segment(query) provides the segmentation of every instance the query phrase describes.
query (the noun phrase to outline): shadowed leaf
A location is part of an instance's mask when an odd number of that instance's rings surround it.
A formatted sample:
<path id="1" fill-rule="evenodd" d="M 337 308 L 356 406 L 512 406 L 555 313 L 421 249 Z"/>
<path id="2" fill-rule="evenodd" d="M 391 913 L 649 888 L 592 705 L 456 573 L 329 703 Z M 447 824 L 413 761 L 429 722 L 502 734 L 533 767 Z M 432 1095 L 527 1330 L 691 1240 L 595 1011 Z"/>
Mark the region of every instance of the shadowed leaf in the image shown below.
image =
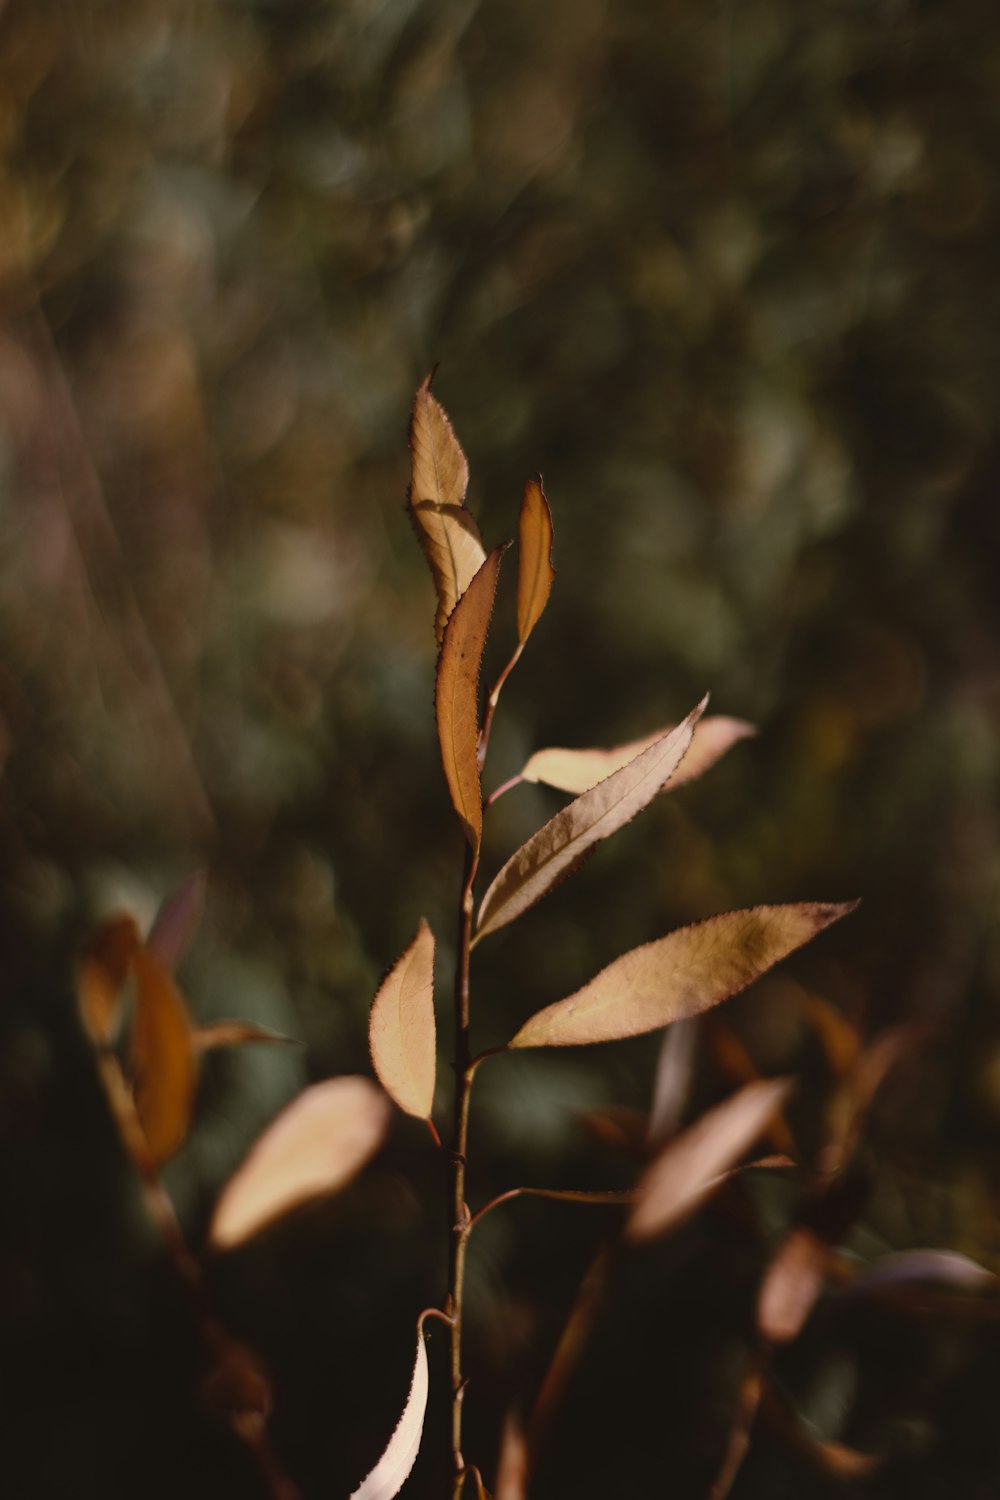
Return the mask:
<path id="1" fill-rule="evenodd" d="M 503 1428 L 497 1462 L 495 1489 L 495 1500 L 527 1500 L 527 1485 L 529 1465 L 528 1449 L 523 1429 L 519 1421 L 512 1415 L 508 1415 Z"/>
<path id="2" fill-rule="evenodd" d="M 800 1415 L 796 1414 L 773 1382 L 766 1382 L 762 1402 L 763 1410 L 769 1421 L 788 1443 L 828 1472 L 842 1478 L 864 1478 L 876 1472 L 884 1462 L 882 1455 L 865 1453 L 836 1441 L 823 1439 L 806 1428 Z"/>
<path id="3" fill-rule="evenodd" d="M 162 1163 L 178 1149 L 186 1137 L 193 1108 L 196 1078 L 196 1063 L 191 1024 L 185 1003 L 168 973 L 155 954 L 139 947 L 132 957 L 136 984 L 136 1004 L 130 1040 L 130 1062 L 136 1110 L 153 1160 Z"/>
<path id="4" fill-rule="evenodd" d="M 853 1283 L 847 1290 L 848 1295 L 887 1291 L 916 1284 L 943 1284 L 951 1288 L 974 1291 L 997 1286 L 998 1278 L 995 1273 L 959 1252 L 935 1249 L 916 1249 L 887 1255 L 862 1269 Z"/>
<path id="5" fill-rule="evenodd" d="M 632 761 L 569 804 L 541 828 L 507 861 L 483 897 L 479 912 L 477 938 L 506 925 L 534 904 L 541 896 L 575 870 L 589 850 L 633 819 L 656 795 L 666 779 L 673 773 L 690 745 L 694 726 L 704 709 L 706 698 L 681 724 L 657 740 Z"/>
<path id="6" fill-rule="evenodd" d="M 546 607 L 555 573 L 551 561 L 553 530 L 551 515 L 540 479 L 530 479 L 525 486 L 519 517 L 518 532 L 517 628 L 520 644 L 525 642 Z"/>
<path id="7" fill-rule="evenodd" d="M 668 1144 L 640 1180 L 635 1191 L 635 1206 L 626 1226 L 626 1238 L 642 1241 L 661 1233 L 692 1211 L 719 1182 L 763 1131 L 790 1087 L 786 1080 L 762 1080 L 750 1084 L 713 1109 Z"/>
<path id="8" fill-rule="evenodd" d="M 227 1047 L 237 1047 L 250 1044 L 266 1044 L 299 1045 L 296 1039 L 254 1023 L 238 1021 L 219 1021 L 193 1029 L 191 1041 L 197 1053 L 202 1053 Z"/>
<path id="9" fill-rule="evenodd" d="M 798 1335 L 823 1289 L 831 1253 L 827 1242 L 808 1227 L 796 1226 L 784 1239 L 766 1273 L 759 1292 L 757 1304 L 757 1324 L 762 1337 L 772 1344 L 779 1345 L 790 1341 Z"/>
<path id="10" fill-rule="evenodd" d="M 418 389 L 413 403 L 410 432 L 411 470 L 409 505 L 419 542 L 431 568 L 438 599 L 435 628 L 439 645 L 450 613 L 487 557 L 474 519 L 464 507 L 469 474 L 467 461 L 444 410 L 430 391 L 430 375 Z"/>
<path id="11" fill-rule="evenodd" d="M 760 907 L 729 913 L 680 929 L 620 956 L 576 993 L 543 1009 L 525 1023 L 509 1044 L 513 1047 L 580 1045 L 638 1035 L 705 1010 L 736 993 L 827 926 L 854 909 L 855 904 L 803 903 Z"/>
<path id="12" fill-rule="evenodd" d="M 209 1239 L 218 1248 L 235 1246 L 299 1204 L 342 1188 L 363 1166 L 383 1141 L 390 1117 L 388 1101 L 382 1091 L 365 1077 L 338 1077 L 309 1088 L 270 1125 L 221 1194 L 212 1222 Z"/>
<path id="13" fill-rule="evenodd" d="M 751 1082 L 760 1077 L 760 1072 L 745 1045 L 732 1029 L 725 1025 L 717 1015 L 709 1020 L 708 1031 L 709 1044 L 715 1061 L 730 1082 L 740 1084 Z M 778 1152 L 788 1155 L 794 1155 L 796 1149 L 793 1136 L 780 1110 L 775 1115 L 768 1128 L 769 1137 Z"/>
<path id="14" fill-rule="evenodd" d="M 504 546 L 491 552 L 453 611 L 445 631 L 438 664 L 435 695 L 436 718 L 443 765 L 450 795 L 473 849 L 478 851 L 482 834 L 482 799 L 478 753 L 479 716 L 478 687 L 482 656 L 494 603 L 499 568 Z"/>
<path id="15" fill-rule="evenodd" d="M 385 1450 L 375 1466 L 350 1496 L 350 1500 L 390 1500 L 398 1494 L 411 1472 L 420 1447 L 427 1404 L 429 1381 L 425 1342 L 422 1330 L 418 1330 L 415 1363 L 408 1396 L 401 1416 Z"/>
<path id="16" fill-rule="evenodd" d="M 861 1050 L 861 1038 L 856 1027 L 824 997 L 809 991 L 802 991 L 801 999 L 805 1012 L 819 1039 L 831 1070 L 836 1077 L 843 1077 L 856 1062 Z"/>
<path id="17" fill-rule="evenodd" d="M 545 748 L 531 756 L 521 772 L 522 780 L 545 784 L 577 795 L 586 791 L 628 763 L 668 732 L 667 727 L 639 739 L 608 749 L 579 749 Z M 733 744 L 756 733 L 754 726 L 743 720 L 715 715 L 704 717 L 697 723 L 689 750 L 667 784 L 674 789 L 700 776 L 719 760 Z"/>
<path id="18" fill-rule="evenodd" d="M 369 1041 L 375 1073 L 385 1090 L 402 1110 L 419 1118 L 430 1117 L 433 1102 L 436 1068 L 436 1041 L 433 992 L 434 938 L 426 921 L 422 919 L 417 934 L 383 981 L 373 1001 L 369 1022 Z"/>
<path id="19" fill-rule="evenodd" d="M 203 915 L 206 883 L 204 871 L 195 871 L 160 905 L 146 941 L 146 947 L 155 954 L 169 973 L 176 972 L 194 937 Z"/>
<path id="20" fill-rule="evenodd" d="M 697 1036 L 694 1019 L 686 1021 L 679 1021 L 665 1029 L 657 1063 L 648 1127 L 648 1143 L 655 1148 L 663 1144 L 677 1129 L 687 1102 L 692 1077 Z"/>
<path id="21" fill-rule="evenodd" d="M 80 1016 L 92 1041 L 99 1045 L 109 1043 L 116 1029 L 120 1015 L 122 990 L 131 972 L 134 956 L 140 945 L 137 927 L 131 916 L 120 915 L 103 922 L 94 935 L 79 965 L 77 976 L 77 997 Z"/>

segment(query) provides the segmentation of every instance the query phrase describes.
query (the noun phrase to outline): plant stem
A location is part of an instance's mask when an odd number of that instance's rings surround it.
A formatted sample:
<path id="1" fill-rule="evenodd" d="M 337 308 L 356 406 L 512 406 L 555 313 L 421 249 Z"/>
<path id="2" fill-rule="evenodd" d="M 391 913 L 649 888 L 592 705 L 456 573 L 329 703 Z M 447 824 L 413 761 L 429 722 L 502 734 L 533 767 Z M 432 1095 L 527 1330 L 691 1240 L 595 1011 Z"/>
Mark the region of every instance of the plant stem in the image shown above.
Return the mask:
<path id="1" fill-rule="evenodd" d="M 474 1070 L 470 1042 L 470 946 L 473 903 L 472 888 L 478 862 L 478 853 L 470 846 L 466 846 L 464 876 L 459 912 L 454 997 L 454 1064 L 456 1076 L 452 1154 L 452 1190 L 449 1208 L 449 1282 L 446 1309 L 451 1319 L 451 1445 L 453 1472 L 453 1500 L 458 1500 L 464 1484 L 465 1466 L 462 1450 L 462 1412 L 465 1382 L 462 1365 L 462 1334 L 465 1261 L 470 1220 L 465 1187 L 469 1110 Z"/>

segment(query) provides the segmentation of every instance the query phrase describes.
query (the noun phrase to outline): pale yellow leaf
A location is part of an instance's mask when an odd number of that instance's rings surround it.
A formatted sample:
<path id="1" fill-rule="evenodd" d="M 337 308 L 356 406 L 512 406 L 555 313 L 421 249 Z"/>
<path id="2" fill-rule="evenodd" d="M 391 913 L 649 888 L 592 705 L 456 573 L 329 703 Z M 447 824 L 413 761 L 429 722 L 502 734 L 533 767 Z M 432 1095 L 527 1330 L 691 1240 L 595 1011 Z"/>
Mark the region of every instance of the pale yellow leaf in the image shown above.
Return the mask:
<path id="1" fill-rule="evenodd" d="M 748 1085 L 700 1118 L 694 1125 L 672 1139 L 641 1178 L 635 1192 L 635 1206 L 626 1226 L 626 1236 L 633 1240 L 649 1239 L 675 1224 L 701 1202 L 760 1135 L 779 1106 L 790 1085 L 784 1080 L 759 1080 Z"/>
<path id="2" fill-rule="evenodd" d="M 130 1066 L 136 1110 L 151 1156 L 158 1164 L 177 1152 L 187 1135 L 194 1103 L 196 1079 L 196 1062 L 191 1023 L 186 1006 L 171 977 L 155 954 L 138 946 L 131 961 L 136 982 L 136 1001 L 130 1041 Z"/>
<path id="3" fill-rule="evenodd" d="M 478 851 L 482 833 L 482 796 L 478 755 L 479 711 L 478 686 L 482 657 L 494 603 L 499 568 L 504 546 L 491 552 L 453 611 L 445 631 L 438 664 L 435 692 L 435 710 L 442 761 L 451 799 L 474 849 Z"/>
<path id="4" fill-rule="evenodd" d="M 478 916 L 478 937 L 504 926 L 526 910 L 576 868 L 591 848 L 632 820 L 655 796 L 680 763 L 691 742 L 694 726 L 704 709 L 707 697 L 681 724 L 657 740 L 633 760 L 570 803 L 540 829 L 507 861 L 483 897 Z"/>
<path id="5" fill-rule="evenodd" d="M 555 573 L 551 561 L 553 533 L 552 518 L 540 479 L 530 479 L 525 486 L 519 517 L 518 540 L 517 626 L 519 642 L 524 643 L 546 607 Z"/>
<path id="6" fill-rule="evenodd" d="M 390 1118 L 389 1103 L 382 1091 L 366 1078 L 346 1075 L 312 1086 L 279 1115 L 259 1140 L 221 1194 L 212 1222 L 209 1239 L 216 1247 L 226 1248 L 236 1245 L 300 1203 L 341 1189 L 363 1166 L 383 1141 Z"/>
<path id="7" fill-rule="evenodd" d="M 434 937 L 426 921 L 422 920 L 413 940 L 382 982 L 372 1004 L 369 1023 L 369 1041 L 375 1073 L 385 1090 L 402 1110 L 419 1118 L 430 1117 L 433 1102 L 436 1068 L 436 1041 L 433 993 Z"/>
<path id="8" fill-rule="evenodd" d="M 608 749 L 574 749 L 552 748 L 540 750 L 531 756 L 521 772 L 522 780 L 544 784 L 575 794 L 584 792 L 627 764 L 649 746 L 669 732 L 668 726 L 639 739 Z M 689 750 L 668 782 L 671 790 L 700 776 L 719 760 L 732 745 L 756 733 L 754 726 L 743 720 L 720 715 L 704 716 L 696 726 Z"/>
<path id="9" fill-rule="evenodd" d="M 428 1363 L 423 1332 L 418 1330 L 415 1363 L 408 1396 L 402 1414 L 385 1450 L 375 1466 L 350 1496 L 348 1500 L 393 1500 L 405 1483 L 415 1463 L 421 1442 L 429 1389 Z"/>
<path id="10" fill-rule="evenodd" d="M 445 411 L 430 392 L 430 375 L 419 387 L 413 403 L 410 432 L 411 474 L 409 505 L 419 541 L 432 571 L 438 600 L 435 628 L 439 644 L 449 615 L 487 556 L 475 520 L 464 506 L 469 474 L 467 462 Z"/>
<path id="11" fill-rule="evenodd" d="M 730 997 L 831 923 L 850 912 L 857 903 L 800 903 L 739 910 L 682 928 L 620 956 L 574 994 L 543 1009 L 525 1023 L 509 1045 L 513 1047 L 580 1045 L 638 1035 L 700 1012 Z"/>
<path id="12" fill-rule="evenodd" d="M 757 1304 L 757 1326 L 763 1338 L 776 1345 L 788 1342 L 798 1335 L 823 1289 L 830 1253 L 828 1243 L 806 1226 L 797 1226 L 790 1231 L 779 1248 L 766 1273 L 759 1292 Z"/>

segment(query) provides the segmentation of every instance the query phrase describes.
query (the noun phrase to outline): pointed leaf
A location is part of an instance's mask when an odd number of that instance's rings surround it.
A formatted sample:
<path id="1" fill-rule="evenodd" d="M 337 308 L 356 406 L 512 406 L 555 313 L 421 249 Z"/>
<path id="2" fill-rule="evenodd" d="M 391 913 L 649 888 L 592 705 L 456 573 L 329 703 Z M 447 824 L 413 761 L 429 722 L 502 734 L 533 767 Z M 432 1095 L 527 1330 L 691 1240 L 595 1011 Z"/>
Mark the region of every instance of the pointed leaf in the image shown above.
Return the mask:
<path id="1" fill-rule="evenodd" d="M 478 851 L 482 833 L 482 798 L 478 752 L 479 719 L 478 686 L 482 657 L 494 603 L 499 568 L 504 546 L 490 553 L 452 613 L 444 635 L 436 676 L 435 709 L 443 765 L 451 798 L 473 849 Z"/>
<path id="2" fill-rule="evenodd" d="M 555 575 L 551 560 L 553 529 L 551 514 L 540 479 L 530 479 L 525 486 L 519 517 L 518 536 L 517 630 L 520 644 L 525 642 L 546 607 Z"/>
<path id="3" fill-rule="evenodd" d="M 120 1014 L 122 990 L 131 971 L 134 956 L 140 945 L 137 926 L 131 916 L 123 914 L 111 918 L 101 924 L 91 941 L 80 963 L 77 976 L 77 999 L 81 1019 L 92 1041 L 98 1045 L 109 1043 L 117 1026 Z"/>
<path id="4" fill-rule="evenodd" d="M 757 1303 L 757 1324 L 762 1337 L 772 1344 L 779 1345 L 796 1338 L 823 1289 L 830 1260 L 830 1250 L 827 1242 L 808 1227 L 796 1226 L 785 1238 L 770 1265 L 761 1286 Z"/>
<path id="5" fill-rule="evenodd" d="M 139 946 L 132 959 L 136 983 L 136 1003 L 130 1042 L 130 1060 L 136 1111 L 154 1161 L 163 1162 L 177 1151 L 186 1137 L 194 1104 L 196 1065 L 191 1024 L 186 1005 L 168 973 L 155 954 Z"/>
<path id="6" fill-rule="evenodd" d="M 204 911 L 206 880 L 204 870 L 198 870 L 185 879 L 176 890 L 163 901 L 154 920 L 146 941 L 146 947 L 156 954 L 168 972 L 175 973 L 188 949 L 200 923 Z"/>
<path id="7" fill-rule="evenodd" d="M 638 1035 L 700 1012 L 730 997 L 830 924 L 854 909 L 855 904 L 804 903 L 758 907 L 724 914 L 678 930 L 620 956 L 574 994 L 543 1009 L 525 1023 L 510 1043 L 511 1047 L 580 1045 Z"/>
<path id="8" fill-rule="evenodd" d="M 483 897 L 478 918 L 479 937 L 512 921 L 578 867 L 589 850 L 633 819 L 654 797 L 680 763 L 691 742 L 694 727 L 704 708 L 707 698 L 678 726 L 664 735 L 618 771 L 577 798 L 541 828 L 507 861 Z"/>
<path id="9" fill-rule="evenodd" d="M 679 1021 L 665 1029 L 655 1073 L 653 1095 L 648 1124 L 648 1143 L 653 1147 L 660 1147 L 678 1128 L 689 1094 L 694 1064 L 695 1048 L 697 1038 L 696 1023 L 693 1019 Z"/>
<path id="10" fill-rule="evenodd" d="M 627 1239 L 646 1240 L 671 1227 L 700 1203 L 707 1194 L 725 1178 L 725 1174 L 760 1135 L 789 1090 L 787 1080 L 761 1080 L 750 1084 L 701 1117 L 693 1126 L 672 1139 L 642 1177 L 636 1188 L 636 1205 L 625 1229 Z"/>
<path id="11" fill-rule="evenodd" d="M 289 1045 L 299 1045 L 296 1039 L 257 1024 L 248 1022 L 220 1020 L 194 1029 L 191 1042 L 198 1054 L 227 1047 L 238 1047 L 249 1044 L 263 1043 Z"/>
<path id="12" fill-rule="evenodd" d="M 369 1042 L 375 1072 L 384 1089 L 402 1110 L 419 1118 L 429 1118 L 432 1109 L 436 1075 L 436 1040 L 433 993 L 434 936 L 426 921 L 422 919 L 417 934 L 383 981 L 373 1001 L 369 1023 Z"/>
<path id="13" fill-rule="evenodd" d="M 998 1279 L 995 1273 L 959 1252 L 936 1249 L 916 1249 L 889 1254 L 862 1269 L 848 1291 L 848 1295 L 892 1290 L 914 1284 L 942 1284 L 962 1290 L 977 1290 L 996 1285 Z"/>
<path id="14" fill-rule="evenodd" d="M 668 732 L 670 728 L 662 728 L 647 736 L 609 749 L 589 749 L 577 750 L 558 748 L 543 749 L 531 756 L 521 772 L 522 780 L 546 784 L 564 791 L 580 794 L 615 772 Z M 668 785 L 672 790 L 700 776 L 719 760 L 733 744 L 756 733 L 754 726 L 742 720 L 719 715 L 702 717 L 696 726 L 690 747 L 681 764 L 670 778 Z"/>
<path id="15" fill-rule="evenodd" d="M 414 1465 L 421 1442 L 429 1388 L 428 1365 L 423 1331 L 418 1329 L 415 1363 L 408 1396 L 402 1414 L 385 1450 L 376 1465 L 351 1495 L 349 1500 L 393 1500 L 403 1486 Z"/>
<path id="16" fill-rule="evenodd" d="M 299 1204 L 342 1188 L 364 1165 L 383 1141 L 391 1115 L 385 1094 L 366 1078 L 346 1075 L 310 1087 L 278 1116 L 254 1147 L 221 1194 L 212 1222 L 209 1239 L 218 1248 L 235 1246 Z"/>
<path id="17" fill-rule="evenodd" d="M 413 404 L 410 429 L 411 475 L 409 505 L 419 541 L 432 571 L 438 600 L 435 629 L 439 645 L 450 613 L 487 557 L 474 519 L 464 507 L 469 474 L 467 461 L 444 410 L 430 392 L 430 375 L 419 387 Z"/>

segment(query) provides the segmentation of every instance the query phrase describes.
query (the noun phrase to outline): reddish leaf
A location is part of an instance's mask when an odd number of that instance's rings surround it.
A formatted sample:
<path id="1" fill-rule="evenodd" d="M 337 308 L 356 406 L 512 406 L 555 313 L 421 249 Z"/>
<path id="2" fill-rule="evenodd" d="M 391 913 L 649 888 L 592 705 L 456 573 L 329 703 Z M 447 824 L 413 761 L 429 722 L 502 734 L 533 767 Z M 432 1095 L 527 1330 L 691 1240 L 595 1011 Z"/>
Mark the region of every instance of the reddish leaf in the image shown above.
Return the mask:
<path id="1" fill-rule="evenodd" d="M 383 981 L 374 999 L 369 1019 L 369 1041 L 374 1069 L 383 1087 L 401 1109 L 419 1118 L 429 1118 L 432 1109 L 436 1070 L 436 1039 L 433 994 L 434 937 L 426 921 L 422 920 L 414 939 Z"/>
<path id="2" fill-rule="evenodd" d="M 826 1241 L 809 1228 L 797 1225 L 785 1238 L 769 1267 L 759 1292 L 757 1306 L 757 1324 L 762 1337 L 772 1344 L 779 1345 L 790 1341 L 798 1335 L 823 1289 L 831 1252 Z"/>
<path id="3" fill-rule="evenodd" d="M 519 517 L 518 542 L 517 627 L 520 644 L 525 642 L 546 607 L 555 573 L 551 561 L 553 533 L 552 518 L 540 479 L 530 479 L 525 486 Z"/>
<path id="4" fill-rule="evenodd" d="M 418 1330 L 415 1363 L 408 1396 L 399 1421 L 380 1460 L 350 1496 L 350 1500 L 393 1500 L 405 1483 L 414 1465 L 421 1442 L 429 1389 L 428 1366 L 423 1330 Z"/>
<path id="5" fill-rule="evenodd" d="M 529 1466 L 528 1448 L 521 1424 L 512 1416 L 508 1416 L 502 1431 L 495 1483 L 495 1500 L 527 1500 L 527 1485 Z"/>
<path id="6" fill-rule="evenodd" d="M 532 755 L 521 772 L 521 779 L 545 784 L 576 794 L 586 791 L 628 763 L 669 731 L 668 726 L 641 738 L 609 749 L 591 749 L 575 750 L 559 748 L 543 749 Z M 672 790 L 704 774 L 733 744 L 756 733 L 755 727 L 743 720 L 718 715 L 703 717 L 696 725 L 690 748 L 666 785 Z"/>
<path id="7" fill-rule="evenodd" d="M 186 1005 L 168 973 L 154 953 L 139 947 L 132 956 L 137 988 L 135 1010 L 130 1041 L 130 1062 L 136 1110 L 153 1161 L 163 1162 L 176 1152 L 186 1137 L 193 1108 L 196 1078 L 196 1064 L 191 1024 Z"/>

